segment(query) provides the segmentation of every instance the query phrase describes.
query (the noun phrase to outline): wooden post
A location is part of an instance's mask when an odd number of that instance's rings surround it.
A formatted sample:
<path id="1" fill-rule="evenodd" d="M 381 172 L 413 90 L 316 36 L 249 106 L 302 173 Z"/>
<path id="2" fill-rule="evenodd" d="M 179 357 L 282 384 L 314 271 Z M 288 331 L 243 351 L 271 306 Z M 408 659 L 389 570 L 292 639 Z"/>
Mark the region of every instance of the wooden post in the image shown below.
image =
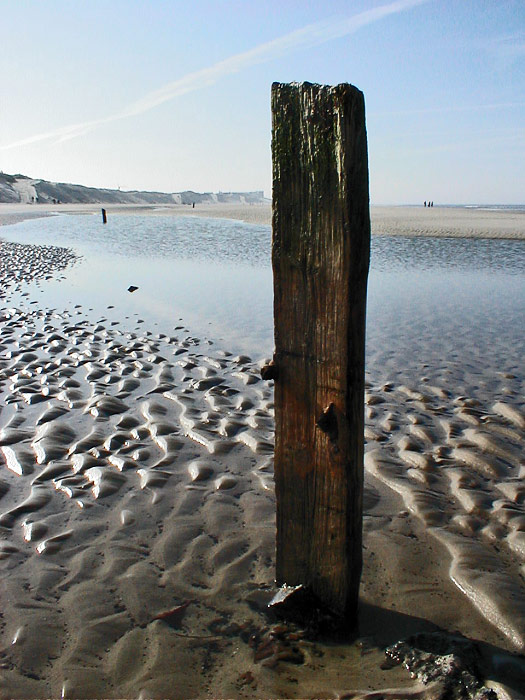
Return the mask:
<path id="1" fill-rule="evenodd" d="M 107 222 L 107 218 L 106 211 L 103 207 L 102 209 L 102 220 L 103 224 L 106 224 Z"/>
<path id="2" fill-rule="evenodd" d="M 276 572 L 277 584 L 305 585 L 349 627 L 356 623 L 359 585 L 362 567 L 362 512 L 364 421 L 364 368 L 366 289 L 369 265 L 370 231 L 367 148 L 363 94 L 352 85 L 272 84 L 273 225 L 272 258 L 274 279 L 275 375 L 275 480 L 277 507 Z"/>

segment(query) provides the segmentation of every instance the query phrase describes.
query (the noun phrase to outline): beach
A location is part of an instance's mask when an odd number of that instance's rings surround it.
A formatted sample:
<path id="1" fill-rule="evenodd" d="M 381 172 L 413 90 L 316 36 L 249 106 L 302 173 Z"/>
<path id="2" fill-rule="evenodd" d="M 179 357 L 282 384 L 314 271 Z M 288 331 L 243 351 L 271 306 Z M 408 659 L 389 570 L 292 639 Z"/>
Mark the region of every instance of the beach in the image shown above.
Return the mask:
<path id="1" fill-rule="evenodd" d="M 92 697 L 191 698 L 195 697 L 440 698 L 470 681 L 470 698 L 522 698 L 525 685 L 525 422 L 523 348 L 517 335 L 489 337 L 487 353 L 475 339 L 437 360 L 416 362 L 441 341 L 439 326 L 402 313 L 392 347 L 411 337 L 406 366 L 389 351 L 380 328 L 370 333 L 374 348 L 366 374 L 365 419 L 364 571 L 362 580 L 359 632 L 347 641 L 317 637 L 268 616 L 267 606 L 274 593 L 275 502 L 273 488 L 273 386 L 259 377 L 267 357 L 230 352 L 182 321 L 167 334 L 141 318 L 119 318 L 118 307 L 96 317 L 80 302 L 48 307 L 39 300 L 40 290 L 78 265 L 78 255 L 68 247 L 0 241 L 0 489 L 1 693 L 3 697 Z M 524 212 L 432 207 L 372 207 L 373 235 L 518 241 L 525 240 Z M 107 207 L 108 217 L 125 215 L 221 218 L 268 225 L 272 214 L 267 205 L 172 207 Z M 96 205 L 0 205 L 1 225 L 37 216 L 93 214 L 101 210 Z M 407 640 L 404 654 L 384 651 L 401 640 Z M 461 330 L 450 323 L 450 333 L 461 343 Z M 483 305 L 479 326 L 491 319 Z"/>
<path id="2" fill-rule="evenodd" d="M 495 239 L 525 239 L 525 213 L 522 209 L 517 211 L 487 207 L 483 208 L 403 206 L 384 206 L 372 205 L 371 210 L 372 234 L 379 235 L 449 237 L 469 237 Z M 0 210 L 0 225 L 31 217 L 46 216 L 58 213 L 75 214 L 93 214 L 105 207 L 109 215 L 146 214 L 150 216 L 192 216 L 233 219 L 255 224 L 271 224 L 271 204 L 218 204 L 200 204 L 193 208 L 188 205 L 135 205 L 69 204 L 54 205 L 2 204 Z"/>

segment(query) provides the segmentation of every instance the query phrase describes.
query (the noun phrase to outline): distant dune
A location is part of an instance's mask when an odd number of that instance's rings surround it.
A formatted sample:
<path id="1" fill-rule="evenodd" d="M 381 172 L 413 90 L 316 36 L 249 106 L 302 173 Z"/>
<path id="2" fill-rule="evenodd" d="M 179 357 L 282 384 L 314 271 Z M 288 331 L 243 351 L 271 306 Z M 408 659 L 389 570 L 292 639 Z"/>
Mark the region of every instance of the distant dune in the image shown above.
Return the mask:
<path id="1" fill-rule="evenodd" d="M 114 204 L 188 204 L 199 203 L 252 204 L 265 202 L 263 191 L 247 192 L 240 192 L 198 193 L 190 191 L 171 193 L 140 191 L 127 191 L 93 188 L 75 184 L 57 183 L 39 179 L 34 179 L 21 174 L 11 175 L 0 173 L 0 203 L 53 204 L 57 203 L 76 204 L 95 204 L 99 203 Z"/>

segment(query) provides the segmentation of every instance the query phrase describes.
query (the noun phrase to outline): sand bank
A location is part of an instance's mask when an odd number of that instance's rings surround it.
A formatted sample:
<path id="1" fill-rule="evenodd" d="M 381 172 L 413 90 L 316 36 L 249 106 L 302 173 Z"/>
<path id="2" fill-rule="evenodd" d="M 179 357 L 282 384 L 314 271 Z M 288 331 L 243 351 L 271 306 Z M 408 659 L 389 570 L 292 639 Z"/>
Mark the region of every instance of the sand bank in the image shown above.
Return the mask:
<path id="1" fill-rule="evenodd" d="M 489 238 L 525 239 L 525 211 L 494 210 L 442 207 L 437 206 L 430 208 L 410 206 L 371 206 L 372 233 L 377 235 Z M 160 206 L 110 205 L 106 206 L 109 215 L 134 214 L 157 216 L 178 216 L 182 215 L 234 219 L 256 224 L 271 225 L 271 205 L 221 204 L 198 204 L 194 209 L 187 205 Z M 26 218 L 52 215 L 56 213 L 81 214 L 98 214 L 102 205 L 80 205 L 76 204 L 46 205 L 0 204 L 0 224 L 8 224 Z"/>
<path id="2" fill-rule="evenodd" d="M 521 211 L 442 207 L 387 207 L 371 206 L 372 232 L 377 235 L 392 235 L 415 236 L 484 238 L 494 238 L 525 239 L 525 211 Z"/>
<path id="3" fill-rule="evenodd" d="M 359 638 L 338 644 L 305 637 L 301 630 L 269 620 L 264 610 L 274 591 L 273 391 L 249 357 L 230 355 L 181 325 L 168 335 L 150 333 L 145 322 L 92 320 L 80 305 L 71 310 L 40 308 L 37 296 L 23 291 L 26 281 L 56 275 L 76 261 L 68 249 L 1 243 L 0 380 L 0 490 L 1 692 L 6 697 L 362 697 L 372 690 L 398 687 L 381 698 L 444 698 L 451 683 L 459 693 L 458 663 L 478 686 L 499 678 L 498 698 L 518 697 L 525 678 L 525 627 L 525 499 L 523 449 L 525 435 L 524 378 L 518 373 L 490 371 L 490 398 L 479 387 L 485 378 L 478 372 L 475 384 L 452 384 L 444 371 L 438 380 L 389 381 L 367 374 L 366 407 L 365 569 L 363 575 Z M 385 647 L 411 635 L 407 655 L 398 654 L 408 666 L 385 664 Z M 425 657 L 435 675 L 431 683 L 423 683 Z M 455 643 L 449 635 L 456 630 L 472 641 Z M 24 301 L 13 305 L 12 292 L 18 289 Z M 457 647 L 456 661 L 446 655 Z"/>

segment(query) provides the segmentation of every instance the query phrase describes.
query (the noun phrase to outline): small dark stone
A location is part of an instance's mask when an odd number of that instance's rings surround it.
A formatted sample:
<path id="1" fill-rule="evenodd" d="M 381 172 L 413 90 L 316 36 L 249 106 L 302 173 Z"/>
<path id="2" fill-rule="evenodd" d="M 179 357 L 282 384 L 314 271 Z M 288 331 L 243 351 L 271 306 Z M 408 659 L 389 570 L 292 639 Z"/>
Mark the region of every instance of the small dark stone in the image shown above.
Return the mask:
<path id="1" fill-rule="evenodd" d="M 130 284 L 127 291 L 131 293 L 135 292 L 138 288 L 137 286 L 131 285 Z"/>

